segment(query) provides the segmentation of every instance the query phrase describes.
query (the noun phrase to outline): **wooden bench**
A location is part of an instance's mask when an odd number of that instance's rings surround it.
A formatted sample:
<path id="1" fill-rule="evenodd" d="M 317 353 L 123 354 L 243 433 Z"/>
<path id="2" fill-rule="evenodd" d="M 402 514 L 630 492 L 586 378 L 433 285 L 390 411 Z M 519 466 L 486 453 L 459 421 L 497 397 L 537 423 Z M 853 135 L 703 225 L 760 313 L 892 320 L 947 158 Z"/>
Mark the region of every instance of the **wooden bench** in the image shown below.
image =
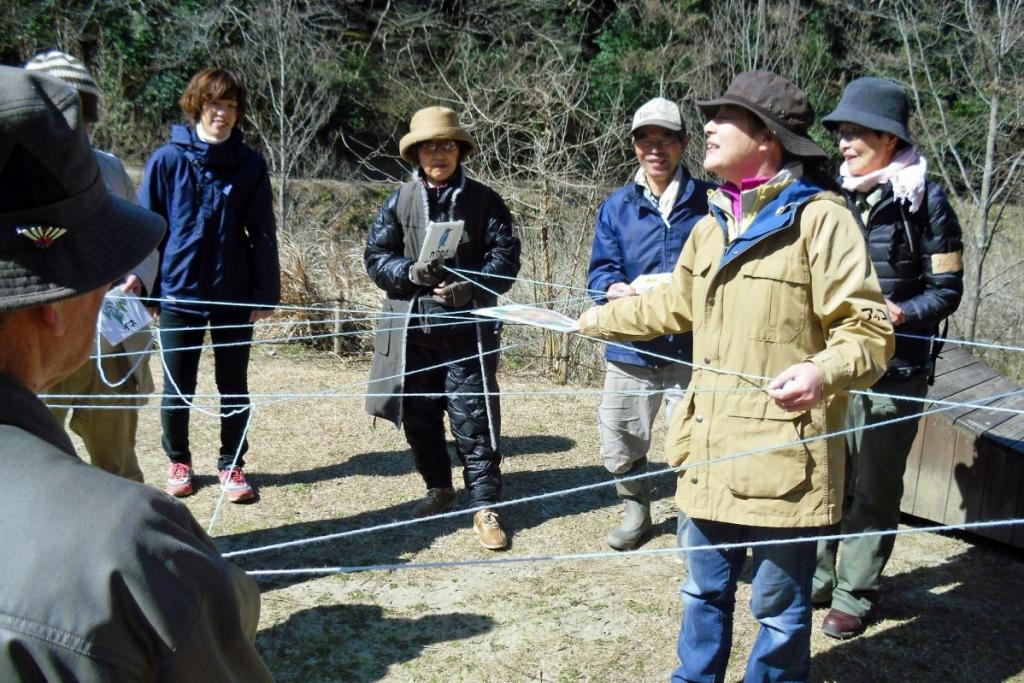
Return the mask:
<path id="1" fill-rule="evenodd" d="M 922 417 L 917 435 L 908 459 L 904 480 L 905 489 L 901 504 L 902 512 L 938 523 L 952 524 L 1024 517 L 1024 415 L 973 408 L 955 407 Z M 947 347 L 938 361 L 935 381 L 928 394 L 929 399 L 968 402 L 999 396 L 1003 398 L 982 401 L 986 405 L 1024 410 L 1024 391 L 965 350 Z M 1024 525 L 978 529 L 976 534 L 1024 548 Z M 943 407 L 929 402 L 925 411 Z"/>

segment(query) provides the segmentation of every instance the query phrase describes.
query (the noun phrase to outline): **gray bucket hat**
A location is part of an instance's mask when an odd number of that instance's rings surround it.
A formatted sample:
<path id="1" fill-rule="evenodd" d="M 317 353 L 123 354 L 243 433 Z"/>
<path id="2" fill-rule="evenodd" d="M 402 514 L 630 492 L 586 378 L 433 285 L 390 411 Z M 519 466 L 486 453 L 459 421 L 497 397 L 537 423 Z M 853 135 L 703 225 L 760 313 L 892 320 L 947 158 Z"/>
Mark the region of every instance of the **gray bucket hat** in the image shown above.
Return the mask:
<path id="1" fill-rule="evenodd" d="M 165 228 L 163 218 L 131 203 L 111 196 L 104 186 L 83 125 L 80 98 L 73 87 L 57 79 L 18 68 L 4 66 L 0 68 L 0 311 L 9 311 L 53 302 L 105 287 L 140 263 L 158 245 Z"/>
<path id="2" fill-rule="evenodd" d="M 891 80 L 874 77 L 863 77 L 851 81 L 847 86 L 836 109 L 821 120 L 823 124 L 832 131 L 843 123 L 852 123 L 874 130 L 889 133 L 912 145 L 912 141 L 908 126 L 910 104 L 905 89 L 899 84 Z"/>
<path id="3" fill-rule="evenodd" d="M 827 153 L 809 137 L 808 132 L 814 121 L 814 111 L 805 93 L 789 80 L 772 72 L 763 70 L 752 70 L 738 74 L 721 97 L 695 103 L 707 119 L 711 118 L 721 105 L 733 105 L 742 107 L 760 119 L 779 140 L 783 148 L 793 156 L 807 158 L 827 158 Z"/>

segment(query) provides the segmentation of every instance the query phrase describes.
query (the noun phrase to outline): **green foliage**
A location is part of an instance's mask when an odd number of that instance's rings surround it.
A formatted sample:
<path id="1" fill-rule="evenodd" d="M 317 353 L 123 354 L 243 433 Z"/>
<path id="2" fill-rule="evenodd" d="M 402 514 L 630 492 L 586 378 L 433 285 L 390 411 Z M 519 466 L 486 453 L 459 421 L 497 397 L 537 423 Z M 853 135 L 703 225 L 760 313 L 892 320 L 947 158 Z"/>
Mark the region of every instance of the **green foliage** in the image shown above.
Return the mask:
<path id="1" fill-rule="evenodd" d="M 641 1 L 622 4 L 594 39 L 595 51 L 591 61 L 593 91 L 592 104 L 599 108 L 620 98 L 629 108 L 638 105 L 655 93 L 674 96 L 664 92 L 664 75 L 667 67 L 674 72 L 687 69 L 692 57 L 685 51 L 672 51 L 670 64 L 664 64 L 660 53 L 667 43 L 680 41 L 677 27 L 652 15 Z M 683 0 L 672 4 L 677 11 L 695 17 L 699 16 L 699 3 L 692 0 Z"/>

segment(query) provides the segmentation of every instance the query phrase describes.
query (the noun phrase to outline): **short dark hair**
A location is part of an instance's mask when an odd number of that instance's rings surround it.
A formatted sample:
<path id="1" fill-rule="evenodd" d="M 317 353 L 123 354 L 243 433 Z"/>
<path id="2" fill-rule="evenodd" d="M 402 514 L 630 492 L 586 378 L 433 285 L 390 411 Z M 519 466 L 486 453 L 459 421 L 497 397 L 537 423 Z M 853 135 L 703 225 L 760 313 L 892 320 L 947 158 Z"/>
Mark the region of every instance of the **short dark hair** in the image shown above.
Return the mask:
<path id="1" fill-rule="evenodd" d="M 247 107 L 247 94 L 244 87 L 236 76 L 232 72 L 222 68 L 207 68 L 195 74 L 192 78 L 180 100 L 179 105 L 184 114 L 194 122 L 198 122 L 204 104 L 220 99 L 236 100 L 237 105 L 237 116 L 240 123 L 244 117 Z"/>

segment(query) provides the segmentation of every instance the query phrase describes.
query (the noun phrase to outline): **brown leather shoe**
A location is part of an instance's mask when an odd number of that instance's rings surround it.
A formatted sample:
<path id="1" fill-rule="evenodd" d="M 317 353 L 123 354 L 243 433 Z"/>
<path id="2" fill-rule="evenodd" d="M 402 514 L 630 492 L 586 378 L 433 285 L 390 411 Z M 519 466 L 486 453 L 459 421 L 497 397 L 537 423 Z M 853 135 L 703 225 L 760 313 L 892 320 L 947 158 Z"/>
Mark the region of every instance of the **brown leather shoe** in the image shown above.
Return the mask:
<path id="1" fill-rule="evenodd" d="M 412 512 L 413 517 L 417 518 L 421 518 L 438 514 L 446 510 L 452 506 L 456 498 L 456 494 L 453 488 L 430 488 L 424 498 L 413 507 Z"/>
<path id="2" fill-rule="evenodd" d="M 844 640 L 854 637 L 863 632 L 865 625 L 863 620 L 856 616 L 834 608 L 827 613 L 822 622 L 821 629 L 823 633 L 833 638 Z"/>
<path id="3" fill-rule="evenodd" d="M 474 530 L 484 548 L 491 550 L 504 550 L 508 544 L 507 536 L 501 527 L 497 513 L 489 509 L 483 509 L 474 514 Z"/>

